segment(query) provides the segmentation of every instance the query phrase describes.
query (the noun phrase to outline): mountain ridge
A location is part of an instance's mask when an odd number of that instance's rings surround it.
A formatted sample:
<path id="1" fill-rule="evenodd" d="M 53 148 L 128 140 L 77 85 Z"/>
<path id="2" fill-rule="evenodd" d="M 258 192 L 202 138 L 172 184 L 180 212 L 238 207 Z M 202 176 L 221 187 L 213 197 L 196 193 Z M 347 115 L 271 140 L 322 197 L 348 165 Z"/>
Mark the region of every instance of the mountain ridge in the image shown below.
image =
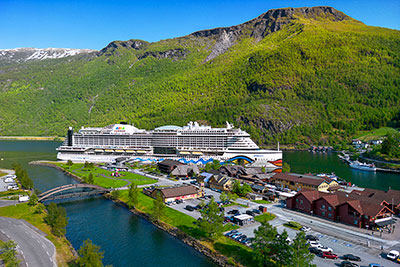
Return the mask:
<path id="1" fill-rule="evenodd" d="M 11 66 L 0 66 L 0 135 L 64 135 L 65 127 L 102 126 L 120 121 L 130 121 L 139 127 L 149 129 L 166 124 L 184 125 L 189 121 L 199 120 L 214 126 L 223 126 L 227 120 L 249 132 L 258 144 L 285 143 L 337 143 L 349 137 L 353 132 L 389 124 L 399 125 L 400 101 L 400 63 L 400 31 L 367 26 L 330 7 L 312 8 L 290 8 L 268 11 L 248 22 L 219 30 L 205 30 L 198 36 L 192 34 L 151 43 L 135 39 L 111 42 L 101 50 L 87 56 L 74 56 L 58 59 L 26 62 Z"/>

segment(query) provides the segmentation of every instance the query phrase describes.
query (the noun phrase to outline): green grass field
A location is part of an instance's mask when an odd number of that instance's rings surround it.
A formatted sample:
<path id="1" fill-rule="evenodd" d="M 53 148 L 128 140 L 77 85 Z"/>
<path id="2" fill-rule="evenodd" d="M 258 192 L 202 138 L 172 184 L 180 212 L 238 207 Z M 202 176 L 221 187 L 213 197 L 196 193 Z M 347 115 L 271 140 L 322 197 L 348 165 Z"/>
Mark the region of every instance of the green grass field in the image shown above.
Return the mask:
<path id="1" fill-rule="evenodd" d="M 271 201 L 263 200 L 254 200 L 253 202 L 260 204 L 271 204 L 272 202 Z"/>
<path id="2" fill-rule="evenodd" d="M 119 177 L 112 177 L 111 174 L 112 172 L 97 167 L 89 168 L 84 168 L 84 164 L 80 163 L 75 163 L 71 166 L 66 165 L 65 163 L 55 162 L 51 162 L 51 164 L 54 164 L 82 178 L 83 179 L 88 177 L 91 172 L 94 178 L 94 184 L 107 188 L 116 188 L 125 186 L 130 183 L 124 180 L 129 180 L 127 181 L 133 182 L 137 185 L 152 184 L 158 182 L 154 179 L 149 178 L 134 173 L 128 172 L 118 172 L 122 175 Z M 123 180 L 118 180 L 120 179 L 125 179 Z"/>
<path id="3" fill-rule="evenodd" d="M 0 171 L 0 177 L 5 176 L 7 173 Z"/>
<path id="4" fill-rule="evenodd" d="M 14 218 L 19 219 L 23 219 L 47 234 L 46 238 L 48 239 L 55 245 L 57 253 L 57 260 L 58 266 L 70 266 L 72 260 L 74 260 L 74 257 L 70 249 L 69 243 L 66 238 L 59 238 L 55 236 L 51 233 L 51 229 L 49 225 L 45 224 L 43 219 L 45 215 L 44 213 L 40 214 L 35 213 L 35 207 L 28 206 L 25 202 L 24 204 L 18 204 L 14 206 L 9 206 L 0 208 L 0 216 Z"/>
<path id="5" fill-rule="evenodd" d="M 360 132 L 356 135 L 355 136 L 356 139 L 361 139 L 359 140 L 367 142 L 365 141 L 375 140 L 383 137 L 387 135 L 388 134 L 397 133 L 398 131 L 397 129 L 389 127 L 380 127 L 382 128 L 372 130 L 370 131 Z"/>
<path id="6" fill-rule="evenodd" d="M 294 221 L 289 221 L 289 222 L 282 224 L 286 227 L 296 230 L 300 230 L 302 227 L 303 226 L 299 223 Z"/>
<path id="7" fill-rule="evenodd" d="M 255 216 L 254 219 L 259 222 L 268 221 L 273 220 L 276 216 L 274 214 L 270 213 L 266 212 L 268 213 L 265 213 L 261 215 Z"/>

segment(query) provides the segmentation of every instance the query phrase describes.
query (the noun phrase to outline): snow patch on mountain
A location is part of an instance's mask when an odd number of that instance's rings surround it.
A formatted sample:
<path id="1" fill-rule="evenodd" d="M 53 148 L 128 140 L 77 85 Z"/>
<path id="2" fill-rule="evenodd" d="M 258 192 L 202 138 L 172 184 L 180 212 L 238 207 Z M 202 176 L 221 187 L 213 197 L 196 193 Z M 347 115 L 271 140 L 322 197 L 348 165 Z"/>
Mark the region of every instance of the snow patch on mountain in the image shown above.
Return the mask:
<path id="1" fill-rule="evenodd" d="M 0 49 L 0 61 L 7 62 L 18 62 L 18 63 L 35 60 L 53 59 L 66 57 L 86 53 L 97 52 L 96 50 L 84 49 L 59 48 L 47 48 L 43 49 L 37 48 L 16 48 L 14 49 Z"/>

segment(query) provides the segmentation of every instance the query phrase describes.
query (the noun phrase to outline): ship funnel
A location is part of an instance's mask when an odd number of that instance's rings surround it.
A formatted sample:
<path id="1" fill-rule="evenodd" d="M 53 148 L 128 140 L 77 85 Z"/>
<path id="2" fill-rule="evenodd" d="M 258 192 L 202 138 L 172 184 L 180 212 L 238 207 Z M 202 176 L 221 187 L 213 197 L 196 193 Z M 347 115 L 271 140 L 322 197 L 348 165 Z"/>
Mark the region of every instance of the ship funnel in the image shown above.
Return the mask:
<path id="1" fill-rule="evenodd" d="M 72 146 L 73 144 L 73 140 L 72 142 L 73 136 L 73 128 L 71 127 L 69 127 L 67 134 L 67 146 Z"/>

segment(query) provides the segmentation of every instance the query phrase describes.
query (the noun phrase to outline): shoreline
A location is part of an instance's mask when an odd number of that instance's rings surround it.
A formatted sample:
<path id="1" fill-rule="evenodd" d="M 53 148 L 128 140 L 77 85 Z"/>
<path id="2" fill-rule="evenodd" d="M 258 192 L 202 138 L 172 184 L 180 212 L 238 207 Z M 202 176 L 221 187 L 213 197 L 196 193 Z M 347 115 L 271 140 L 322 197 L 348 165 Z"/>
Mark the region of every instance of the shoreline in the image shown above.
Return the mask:
<path id="1" fill-rule="evenodd" d="M 126 203 L 118 199 L 116 200 L 111 199 L 109 195 L 104 197 L 118 205 L 122 206 L 128 209 L 131 213 L 136 215 L 144 219 L 159 229 L 163 231 L 176 238 L 185 244 L 191 247 L 203 255 L 207 257 L 220 266 L 228 267 L 233 266 L 244 266 L 235 260 L 234 265 L 227 263 L 231 260 L 229 258 L 217 252 L 210 249 L 206 246 L 202 244 L 199 240 L 192 237 L 187 234 L 179 229 L 161 221 L 157 222 L 152 221 L 149 214 L 141 212 L 135 209 L 130 209 Z M 34 165 L 52 167 L 62 171 L 65 174 L 79 182 L 83 181 L 79 177 L 56 165 L 52 164 L 47 161 L 33 161 L 28 163 L 30 165 Z"/>
<path id="2" fill-rule="evenodd" d="M 25 140 L 44 141 L 64 141 L 65 137 L 51 136 L 0 136 L 0 140 L 21 140 L 19 141 Z"/>

